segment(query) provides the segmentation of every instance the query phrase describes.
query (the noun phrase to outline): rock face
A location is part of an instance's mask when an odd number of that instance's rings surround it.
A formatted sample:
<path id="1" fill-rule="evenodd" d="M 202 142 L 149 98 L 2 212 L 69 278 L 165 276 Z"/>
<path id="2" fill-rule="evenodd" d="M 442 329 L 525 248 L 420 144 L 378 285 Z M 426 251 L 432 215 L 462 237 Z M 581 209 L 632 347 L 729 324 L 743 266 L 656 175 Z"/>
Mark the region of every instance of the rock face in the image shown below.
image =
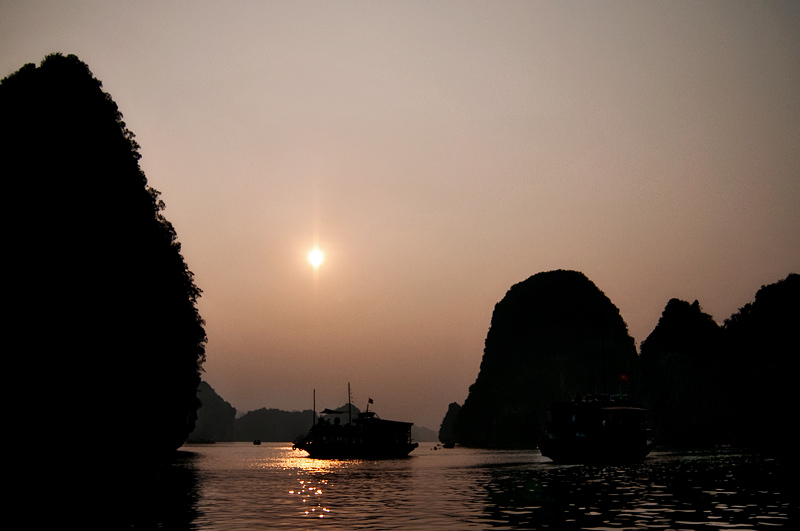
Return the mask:
<path id="1" fill-rule="evenodd" d="M 233 441 L 236 410 L 233 406 L 218 395 L 208 383 L 201 381 L 197 395 L 201 405 L 198 411 L 198 416 L 195 429 L 190 436 L 189 442 L 205 442 L 212 441 L 216 442 Z"/>
<path id="2" fill-rule="evenodd" d="M 181 254 L 177 234 L 163 213 L 165 207 L 139 167 L 139 148 L 111 96 L 102 90 L 102 85 L 76 56 L 48 55 L 38 67 L 30 63 L 0 82 L 0 156 L 4 165 L 7 229 L 5 264 L 11 282 L 4 301 L 13 311 L 7 328 L 16 367 L 7 369 L 20 382 L 16 400 L 23 404 L 43 404 L 44 415 L 34 420 L 24 419 L 10 425 L 24 427 L 27 440 L 47 442 L 57 439 L 73 446 L 66 454 L 83 468 L 96 463 L 100 469 L 108 468 L 106 459 L 122 454 L 129 463 L 137 458 L 148 461 L 171 455 L 193 431 L 198 404 L 196 395 L 205 354 L 206 335 L 196 305 L 200 292 Z"/>
<path id="3" fill-rule="evenodd" d="M 727 362 L 720 370 L 725 376 L 728 400 L 727 410 L 731 412 L 730 421 L 736 444 L 777 450 L 797 462 L 795 424 L 797 398 L 795 390 L 797 356 L 800 351 L 800 335 L 797 330 L 800 319 L 800 275 L 794 273 L 773 284 L 762 286 L 756 294 L 754 302 L 747 304 L 724 322 L 724 354 Z"/>
<path id="4" fill-rule="evenodd" d="M 698 301 L 691 303 L 677 299 L 673 299 L 668 302 L 656 327 L 641 345 L 642 385 L 642 397 L 651 414 L 655 439 L 660 445 L 693 446 L 699 445 L 706 446 L 726 442 L 725 418 L 726 402 L 724 395 L 722 367 L 726 360 L 721 354 L 722 330 L 709 314 L 703 313 Z"/>
<path id="5" fill-rule="evenodd" d="M 462 408 L 458 403 L 454 402 L 449 405 L 448 410 L 440 426 L 438 437 L 439 441 L 446 444 L 451 443 L 455 443 L 456 439 L 454 432 L 454 427 L 459 414 Z"/>
<path id="6" fill-rule="evenodd" d="M 709 315 L 703 313 L 697 300 L 692 304 L 676 299 L 669 301 L 656 328 L 641 345 L 641 366 L 642 398 L 650 410 L 656 441 L 662 447 L 711 447 L 722 444 L 777 450 L 788 454 L 793 452 L 794 430 L 793 419 L 795 359 L 798 346 L 797 323 L 800 319 L 800 276 L 791 273 L 786 279 L 760 288 L 753 303 L 747 304 L 719 327 Z"/>
<path id="7" fill-rule="evenodd" d="M 545 410 L 552 401 L 571 400 L 580 394 L 629 392 L 629 377 L 636 368 L 637 358 L 635 345 L 618 310 L 605 294 L 580 272 L 559 270 L 537 274 L 513 286 L 495 307 L 486 341 L 480 372 L 458 417 L 454 429 L 457 440 L 462 445 L 478 447 L 534 447 L 543 431 Z"/>

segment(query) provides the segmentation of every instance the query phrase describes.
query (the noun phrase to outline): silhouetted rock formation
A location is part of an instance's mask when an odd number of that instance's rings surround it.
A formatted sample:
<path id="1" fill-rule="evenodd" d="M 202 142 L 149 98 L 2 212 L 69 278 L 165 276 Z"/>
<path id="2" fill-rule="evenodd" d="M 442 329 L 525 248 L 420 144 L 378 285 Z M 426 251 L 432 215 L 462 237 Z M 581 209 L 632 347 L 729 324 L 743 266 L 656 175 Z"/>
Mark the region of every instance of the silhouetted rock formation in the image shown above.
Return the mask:
<path id="1" fill-rule="evenodd" d="M 729 408 L 733 411 L 732 426 L 739 444 L 780 450 L 786 452 L 792 451 L 795 441 L 795 424 L 797 398 L 794 384 L 798 354 L 800 349 L 800 274 L 791 274 L 775 284 L 764 286 L 756 293 L 754 302 L 746 305 L 724 322 L 725 352 L 729 361 L 723 369 L 727 375 Z"/>
<path id="2" fill-rule="evenodd" d="M 794 394 L 792 385 L 795 353 L 799 351 L 797 325 L 800 319 L 800 276 L 791 273 L 786 279 L 759 289 L 754 302 L 746 305 L 719 327 L 710 316 L 702 312 L 697 301 L 692 304 L 675 299 L 669 301 L 657 326 L 641 346 L 642 386 L 645 403 L 651 410 L 651 417 L 659 446 L 708 447 L 723 443 L 767 449 L 788 450 L 793 441 Z"/>
<path id="3" fill-rule="evenodd" d="M 411 436 L 413 441 L 418 442 L 433 442 L 437 441 L 437 433 L 430 429 L 422 426 L 413 425 L 411 429 Z"/>
<path id="4" fill-rule="evenodd" d="M 25 437 L 39 443 L 57 438 L 71 460 L 85 466 L 103 459 L 102 452 L 117 452 L 127 461 L 171 453 L 183 443 L 193 428 L 198 404 L 196 396 L 206 337 L 195 303 L 200 293 L 180 252 L 175 230 L 162 214 L 164 205 L 140 168 L 138 148 L 115 103 L 86 65 L 74 56 L 49 55 L 38 68 L 30 63 L 0 83 L 0 146 L 4 169 L 7 224 L 6 260 L 12 320 L 8 328 L 16 364 L 9 372 L 18 382 L 15 401 L 28 407 L 41 403 L 42 414 L 26 426 Z"/>
<path id="5" fill-rule="evenodd" d="M 650 410 L 656 440 L 661 445 L 684 446 L 707 446 L 727 441 L 729 435 L 724 427 L 727 422 L 722 413 L 726 409 L 722 374 L 720 370 L 725 361 L 721 356 L 722 330 L 709 314 L 703 313 L 697 300 L 693 304 L 673 298 L 666 306 L 656 327 L 641 345 L 641 359 L 642 371 L 641 384 L 643 401 Z"/>
<path id="6" fill-rule="evenodd" d="M 201 381 L 198 391 L 198 398 L 202 404 L 198 411 L 198 416 L 194 430 L 189 437 L 189 442 L 221 442 L 234 440 L 234 428 L 236 409 L 220 397 L 208 383 Z"/>
<path id="7" fill-rule="evenodd" d="M 238 441 L 251 441 L 258 439 L 264 442 L 294 442 L 298 437 L 306 434 L 314 422 L 314 414 L 310 409 L 302 412 L 288 412 L 283 410 L 262 408 L 258 410 L 252 411 L 235 420 L 234 427 L 233 440 Z M 339 414 L 322 414 L 318 418 L 332 424 L 338 422 L 345 424 L 349 423 L 348 410 L 347 404 L 333 410 L 343 412 Z M 412 438 L 419 442 L 434 441 L 436 437 L 433 431 L 424 427 L 412 426 Z M 353 405 L 350 410 L 354 420 L 361 411 L 358 407 Z M 202 420 L 203 408 L 199 413 Z"/>
<path id="8" fill-rule="evenodd" d="M 627 378 L 620 375 L 630 375 L 637 360 L 635 345 L 617 308 L 589 279 L 579 272 L 558 270 L 535 275 L 513 286 L 495 307 L 486 341 L 480 372 L 456 421 L 455 432 L 459 444 L 481 447 L 534 447 L 543 431 L 545 409 L 554 400 L 573 400 L 578 394 L 627 391 Z"/>
<path id="9" fill-rule="evenodd" d="M 307 410 L 300 412 L 289 412 L 276 409 L 262 409 L 251 411 L 236 420 L 234 427 L 234 441 L 252 441 L 257 439 L 264 442 L 293 442 L 299 437 L 306 434 L 312 425 L 314 417 L 313 411 Z"/>
<path id="10" fill-rule="evenodd" d="M 438 440 L 443 443 L 455 443 L 456 439 L 454 431 L 456 420 L 462 408 L 458 403 L 454 402 L 449 405 L 448 410 L 441 423 L 438 435 Z"/>

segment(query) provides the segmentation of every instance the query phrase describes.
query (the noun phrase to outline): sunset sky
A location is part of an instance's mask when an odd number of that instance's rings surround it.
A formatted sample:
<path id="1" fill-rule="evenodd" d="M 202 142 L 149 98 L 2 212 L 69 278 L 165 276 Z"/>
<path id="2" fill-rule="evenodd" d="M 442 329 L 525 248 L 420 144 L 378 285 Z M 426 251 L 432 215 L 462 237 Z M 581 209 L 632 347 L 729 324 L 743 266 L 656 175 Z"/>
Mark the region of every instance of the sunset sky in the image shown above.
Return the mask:
<path id="1" fill-rule="evenodd" d="M 86 63 L 118 105 L 141 147 L 141 167 L 167 205 L 165 214 L 177 230 L 183 254 L 203 294 L 199 306 L 209 338 L 204 378 L 240 412 L 265 407 L 293 410 L 310 409 L 315 388 L 318 410 L 344 404 L 350 381 L 355 404 L 363 409 L 370 396 L 379 415 L 437 429 L 450 401 L 463 402 L 477 375 L 493 308 L 511 286 L 543 270 L 572 269 L 584 272 L 618 307 L 638 345 L 652 331 L 670 297 L 699 302 L 719 323 L 752 299 L 759 287 L 800 271 L 800 2 L 712 2 L 234 1 L 138 2 L 0 0 L 0 77 L 53 53 L 74 54 Z M 326 260 L 315 270 L 306 257 L 317 244 Z"/>

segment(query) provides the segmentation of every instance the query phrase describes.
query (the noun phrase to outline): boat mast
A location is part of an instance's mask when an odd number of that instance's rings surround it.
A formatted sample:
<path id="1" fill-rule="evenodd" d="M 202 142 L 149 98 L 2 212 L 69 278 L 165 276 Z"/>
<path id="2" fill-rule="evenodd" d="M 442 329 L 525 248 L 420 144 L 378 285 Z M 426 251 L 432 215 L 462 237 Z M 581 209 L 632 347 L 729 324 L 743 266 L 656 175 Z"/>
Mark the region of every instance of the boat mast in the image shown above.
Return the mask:
<path id="1" fill-rule="evenodd" d="M 312 426 L 316 425 L 316 417 L 315 392 L 315 388 L 313 391 L 313 403 L 312 422 Z"/>
<path id="2" fill-rule="evenodd" d="M 351 393 L 350 384 L 348 381 L 348 408 L 349 422 L 352 426 L 352 416 L 351 397 Z"/>

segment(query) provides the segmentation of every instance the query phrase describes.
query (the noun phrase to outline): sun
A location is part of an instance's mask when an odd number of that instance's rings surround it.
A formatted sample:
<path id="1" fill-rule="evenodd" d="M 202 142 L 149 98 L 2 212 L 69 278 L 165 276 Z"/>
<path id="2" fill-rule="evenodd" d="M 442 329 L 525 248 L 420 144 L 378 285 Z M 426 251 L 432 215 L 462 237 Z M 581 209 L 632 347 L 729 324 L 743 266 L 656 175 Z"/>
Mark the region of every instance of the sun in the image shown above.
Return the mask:
<path id="1" fill-rule="evenodd" d="M 308 261 L 316 271 L 324 261 L 324 254 L 318 247 L 314 247 L 308 254 Z"/>

